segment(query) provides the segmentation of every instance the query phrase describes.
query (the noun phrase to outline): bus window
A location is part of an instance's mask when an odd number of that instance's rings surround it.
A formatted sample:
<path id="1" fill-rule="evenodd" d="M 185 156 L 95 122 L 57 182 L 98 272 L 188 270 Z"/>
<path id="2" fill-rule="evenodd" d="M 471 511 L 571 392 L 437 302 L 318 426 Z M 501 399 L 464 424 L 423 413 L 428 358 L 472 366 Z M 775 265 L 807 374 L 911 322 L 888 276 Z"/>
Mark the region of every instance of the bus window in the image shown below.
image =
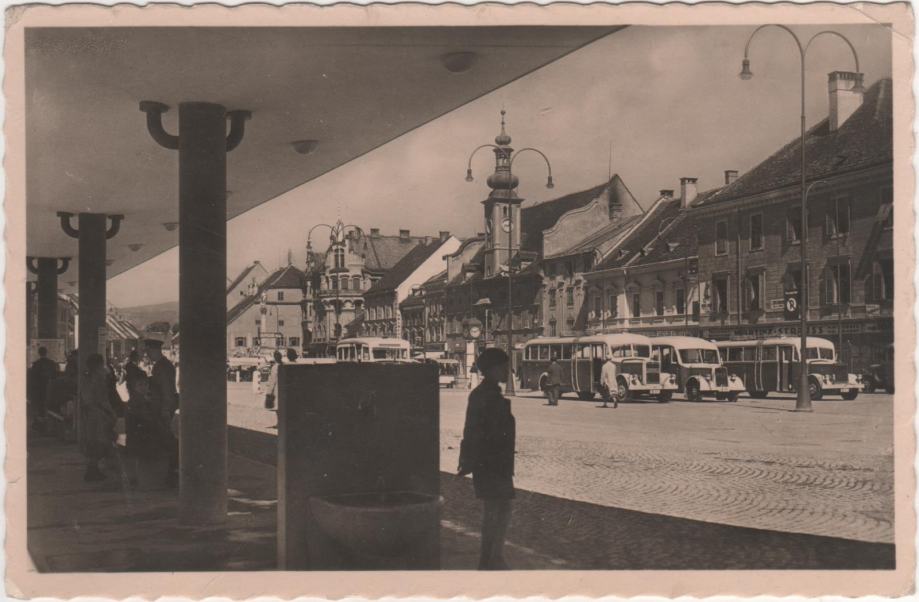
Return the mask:
<path id="1" fill-rule="evenodd" d="M 538 355 L 533 359 L 546 360 L 550 359 L 549 347 L 548 345 L 540 345 L 537 347 Z"/>
<path id="2" fill-rule="evenodd" d="M 833 354 L 834 356 L 833 349 L 827 348 L 807 347 L 807 360 L 816 359 L 825 359 L 830 360 L 834 359 Z"/>
<path id="3" fill-rule="evenodd" d="M 793 357 L 792 350 L 793 348 L 790 346 L 779 346 L 780 353 L 780 357 L 783 362 L 791 362 Z"/>
<path id="4" fill-rule="evenodd" d="M 370 353 L 369 346 L 367 345 L 361 345 L 360 349 L 361 351 L 361 359 L 365 361 L 369 361 L 370 359 Z"/>
<path id="5" fill-rule="evenodd" d="M 572 353 L 572 344 L 561 344 L 561 352 L 560 359 L 571 359 Z"/>
<path id="6" fill-rule="evenodd" d="M 660 357 L 661 365 L 662 369 L 666 369 L 670 368 L 673 362 L 674 356 L 672 348 L 668 346 L 664 346 L 659 348 L 660 352 Z"/>
<path id="7" fill-rule="evenodd" d="M 750 362 L 756 361 L 756 347 L 743 347 L 743 361 Z"/>
<path id="8" fill-rule="evenodd" d="M 561 359 L 561 346 L 557 344 L 549 345 L 550 354 L 547 359 Z"/>
<path id="9" fill-rule="evenodd" d="M 634 352 L 633 356 L 638 357 L 646 358 L 650 357 L 650 350 L 649 346 L 645 345 L 633 345 Z"/>
<path id="10" fill-rule="evenodd" d="M 623 350 L 623 347 L 617 347 L 613 348 L 611 353 L 611 357 L 615 358 L 619 358 L 626 357 L 626 356 Z"/>
<path id="11" fill-rule="evenodd" d="M 575 357 L 579 359 L 591 359 L 591 346 L 588 344 L 580 344 L 575 346 Z"/>
<path id="12" fill-rule="evenodd" d="M 654 361 L 660 361 L 660 348 L 656 347 L 653 347 L 650 352 L 650 358 Z"/>
<path id="13" fill-rule="evenodd" d="M 764 346 L 762 349 L 762 361 L 777 361 L 777 348 L 774 346 Z"/>
<path id="14" fill-rule="evenodd" d="M 605 346 L 602 344 L 594 344 L 594 350 L 593 350 L 595 358 L 606 359 Z"/>

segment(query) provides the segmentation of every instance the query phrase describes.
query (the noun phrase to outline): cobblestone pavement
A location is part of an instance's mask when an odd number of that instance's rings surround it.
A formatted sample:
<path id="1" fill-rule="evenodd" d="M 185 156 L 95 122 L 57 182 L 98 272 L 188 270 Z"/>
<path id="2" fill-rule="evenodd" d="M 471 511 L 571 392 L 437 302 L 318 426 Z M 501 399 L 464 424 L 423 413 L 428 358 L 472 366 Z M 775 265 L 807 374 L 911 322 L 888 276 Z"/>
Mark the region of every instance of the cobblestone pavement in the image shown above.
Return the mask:
<path id="1" fill-rule="evenodd" d="M 794 398 L 742 399 L 738 402 L 688 402 L 623 404 L 617 409 L 598 409 L 598 404 L 564 397 L 559 407 L 547 407 L 539 395 L 525 394 L 512 400 L 518 426 L 516 485 L 522 490 L 609 507 L 744 527 L 886 543 L 893 542 L 892 397 L 884 395 L 864 395 L 853 401 L 827 400 L 815 402 L 812 414 L 793 413 Z M 444 390 L 441 397 L 441 469 L 448 473 L 455 470 L 468 392 Z M 230 423 L 271 433 L 276 415 L 262 409 L 250 386 L 230 385 Z"/>

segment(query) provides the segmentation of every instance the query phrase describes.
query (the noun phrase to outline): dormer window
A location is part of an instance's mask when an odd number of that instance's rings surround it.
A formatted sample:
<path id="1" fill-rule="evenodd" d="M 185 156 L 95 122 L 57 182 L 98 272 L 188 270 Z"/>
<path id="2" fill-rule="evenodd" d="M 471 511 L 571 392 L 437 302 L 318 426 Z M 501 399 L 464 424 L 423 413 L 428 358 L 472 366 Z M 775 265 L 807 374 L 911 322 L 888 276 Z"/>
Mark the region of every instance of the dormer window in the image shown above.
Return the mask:
<path id="1" fill-rule="evenodd" d="M 336 246 L 334 250 L 334 269 L 340 269 L 344 267 L 345 259 L 345 255 L 344 248 L 340 246 Z"/>

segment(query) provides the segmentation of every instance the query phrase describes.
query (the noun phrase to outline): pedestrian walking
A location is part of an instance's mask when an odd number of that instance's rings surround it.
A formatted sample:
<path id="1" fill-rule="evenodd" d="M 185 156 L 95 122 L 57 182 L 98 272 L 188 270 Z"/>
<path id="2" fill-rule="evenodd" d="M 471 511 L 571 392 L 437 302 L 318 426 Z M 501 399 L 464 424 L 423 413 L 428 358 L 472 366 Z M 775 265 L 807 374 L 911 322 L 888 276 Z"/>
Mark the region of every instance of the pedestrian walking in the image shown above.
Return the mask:
<path id="1" fill-rule="evenodd" d="M 179 458 L 178 441 L 172 433 L 171 426 L 173 417 L 178 408 L 178 394 L 176 388 L 176 375 L 175 366 L 162 354 L 162 341 L 154 339 L 145 339 L 145 353 L 153 364 L 150 380 L 151 419 L 155 420 L 156 438 L 168 460 L 168 464 L 165 485 L 171 488 L 178 487 L 178 462 Z"/>
<path id="2" fill-rule="evenodd" d="M 297 352 L 292 348 L 287 348 L 286 353 L 287 359 L 289 363 L 295 363 L 299 356 Z"/>
<path id="3" fill-rule="evenodd" d="M 86 461 L 84 480 L 88 482 L 105 480 L 106 476 L 98 464 L 104 459 L 111 458 L 114 454 L 115 430 L 116 417 L 110 402 L 108 376 L 104 360 L 100 354 L 91 354 L 87 360 L 87 377 L 86 386 L 80 390 L 80 412 L 82 428 L 82 448 Z"/>
<path id="4" fill-rule="evenodd" d="M 31 406 L 32 422 L 32 428 L 38 432 L 44 431 L 46 408 L 50 385 L 57 378 L 59 370 L 57 364 L 47 356 L 47 348 L 41 345 L 38 349 L 39 358 L 30 366 L 27 378 L 27 400 Z"/>
<path id="5" fill-rule="evenodd" d="M 505 539 L 511 516 L 511 500 L 515 497 L 513 481 L 516 427 L 509 399 L 503 396 L 499 385 L 507 379 L 509 358 L 505 352 L 497 348 L 488 348 L 475 361 L 483 380 L 469 396 L 457 475 L 464 476 L 471 473 L 476 497 L 483 500 L 483 519 L 479 570 L 508 570 L 503 554 Z"/>
<path id="6" fill-rule="evenodd" d="M 557 355 L 553 353 L 551 361 L 547 369 L 546 389 L 546 393 L 548 400 L 548 405 L 557 407 L 560 396 L 561 378 L 561 366 L 557 359 Z"/>
<path id="7" fill-rule="evenodd" d="M 618 368 L 611 358 L 607 358 L 601 370 L 601 394 L 603 398 L 603 404 L 601 407 L 607 408 L 609 399 L 613 399 L 613 409 L 618 408 L 618 387 L 617 380 Z"/>
<path id="8" fill-rule="evenodd" d="M 137 350 L 132 350 L 124 366 L 123 372 L 128 395 L 127 408 L 125 413 L 126 455 L 130 459 L 131 473 L 130 481 L 133 486 L 137 482 L 138 462 L 142 459 L 154 457 L 158 451 L 158 447 L 156 436 L 156 415 L 151 410 L 148 376 L 139 366 L 140 355 Z"/>
<path id="9" fill-rule="evenodd" d="M 275 351 L 273 355 L 273 362 L 271 365 L 268 379 L 266 383 L 264 405 L 265 409 L 274 409 L 275 405 L 277 389 L 278 371 L 280 364 L 282 363 L 283 357 L 280 351 Z"/>

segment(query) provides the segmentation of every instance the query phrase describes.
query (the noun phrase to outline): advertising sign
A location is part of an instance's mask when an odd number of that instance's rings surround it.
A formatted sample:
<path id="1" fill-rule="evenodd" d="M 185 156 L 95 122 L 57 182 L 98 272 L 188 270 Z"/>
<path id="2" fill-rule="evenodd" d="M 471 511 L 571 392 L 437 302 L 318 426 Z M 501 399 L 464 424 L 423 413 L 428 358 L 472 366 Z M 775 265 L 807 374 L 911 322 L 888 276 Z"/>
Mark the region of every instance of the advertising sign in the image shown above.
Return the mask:
<path id="1" fill-rule="evenodd" d="M 787 321 L 798 320 L 800 319 L 799 296 L 797 290 L 786 290 L 784 294 L 784 319 Z"/>

